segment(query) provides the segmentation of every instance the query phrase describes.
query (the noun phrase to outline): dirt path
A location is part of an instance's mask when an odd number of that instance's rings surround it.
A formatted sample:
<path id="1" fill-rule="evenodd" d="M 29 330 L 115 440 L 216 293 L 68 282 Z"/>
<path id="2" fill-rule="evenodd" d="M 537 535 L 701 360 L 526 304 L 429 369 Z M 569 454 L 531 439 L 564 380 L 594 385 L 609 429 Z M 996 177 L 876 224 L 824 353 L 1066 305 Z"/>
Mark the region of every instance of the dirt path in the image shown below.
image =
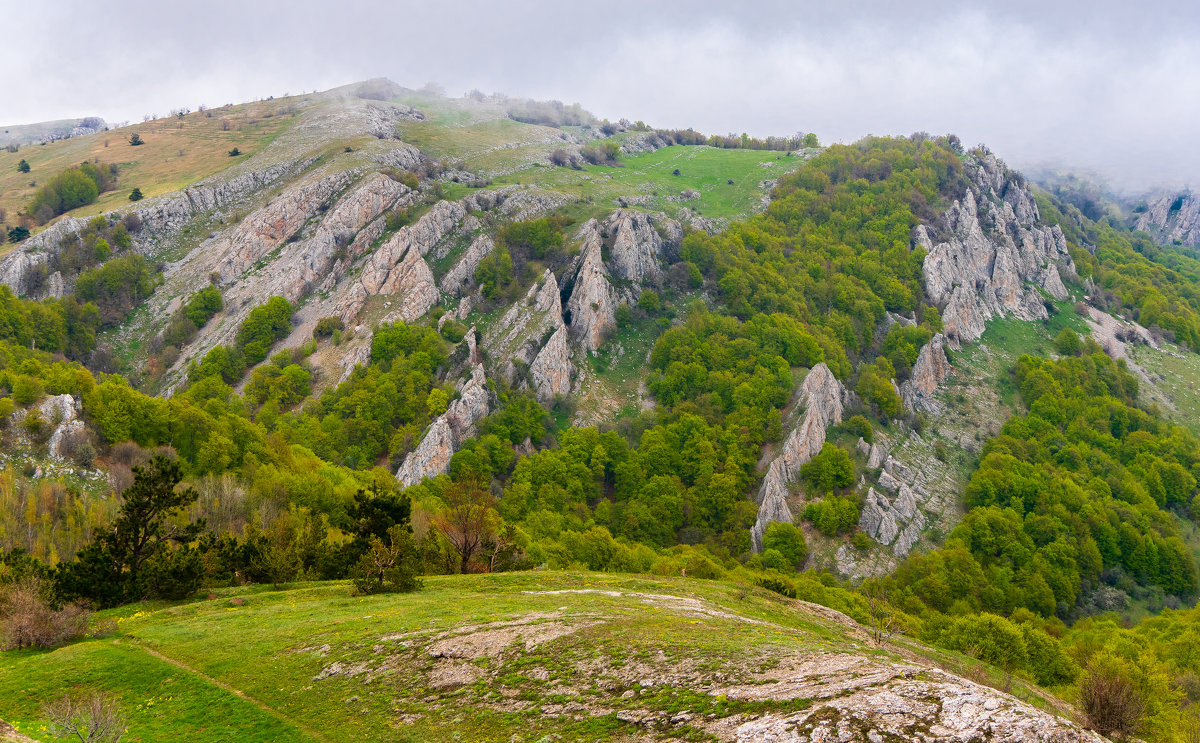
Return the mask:
<path id="1" fill-rule="evenodd" d="M 268 714 L 298 729 L 306 735 L 316 740 L 325 741 L 330 740 L 315 730 L 267 705 L 263 702 L 220 680 L 212 677 L 178 660 L 165 655 L 156 650 L 138 642 L 131 642 L 128 646 L 135 647 L 156 658 L 172 665 L 184 671 L 197 676 L 212 684 L 249 702 Z"/>

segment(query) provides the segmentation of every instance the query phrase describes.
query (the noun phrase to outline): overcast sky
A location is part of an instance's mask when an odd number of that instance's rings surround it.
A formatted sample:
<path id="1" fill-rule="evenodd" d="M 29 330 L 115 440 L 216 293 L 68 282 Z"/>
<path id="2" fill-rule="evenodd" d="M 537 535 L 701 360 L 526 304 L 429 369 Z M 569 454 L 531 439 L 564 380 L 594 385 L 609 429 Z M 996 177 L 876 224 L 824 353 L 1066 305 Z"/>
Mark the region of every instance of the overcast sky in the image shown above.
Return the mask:
<path id="1" fill-rule="evenodd" d="M 968 145 L 981 142 L 1018 167 L 1057 164 L 1096 172 L 1128 188 L 1198 182 L 1200 151 L 1194 136 L 1200 122 L 1200 13 L 1191 3 L 1023 0 L 1000 3 L 901 2 L 594 1 L 393 2 L 260 0 L 111 4 L 57 0 L 3 3 L 6 32 L 0 46 L 4 85 L 0 123 L 13 124 L 97 114 L 115 123 L 182 106 L 213 105 L 324 88 L 381 75 L 413 88 L 435 80 L 456 96 L 472 89 L 580 103 L 600 116 L 645 120 L 652 125 L 760 135 L 815 131 L 823 141 L 851 141 L 867 133 L 956 132 Z"/>

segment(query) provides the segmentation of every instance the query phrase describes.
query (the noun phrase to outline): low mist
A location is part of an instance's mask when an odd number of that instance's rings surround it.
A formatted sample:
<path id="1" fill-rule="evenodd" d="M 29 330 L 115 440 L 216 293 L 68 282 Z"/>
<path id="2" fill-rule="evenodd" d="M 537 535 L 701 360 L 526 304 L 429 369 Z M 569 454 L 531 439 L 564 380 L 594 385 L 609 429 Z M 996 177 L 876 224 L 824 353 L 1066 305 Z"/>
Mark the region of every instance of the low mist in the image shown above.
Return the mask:
<path id="1" fill-rule="evenodd" d="M 1195 183 L 1200 159 L 1192 134 L 1200 111 L 1200 10 L 1164 3 L 1006 3 L 963 10 L 958 3 L 914 2 L 897 9 L 886 3 L 757 3 L 746 9 L 727 3 L 614 2 L 584 5 L 527 1 L 478 4 L 290 2 L 210 2 L 197 9 L 120 10 L 73 2 L 27 3 L 7 10 L 10 33 L 0 55 L 8 83 L 0 121 L 11 124 L 98 114 L 111 122 L 140 121 L 144 115 L 313 90 L 383 75 L 414 88 L 434 79 L 455 96 L 472 89 L 579 103 L 602 117 L 641 119 L 654 126 L 769 135 L 813 131 L 825 142 L 848 142 L 868 134 L 957 133 L 966 144 L 983 143 L 1021 169 L 1063 168 L 1094 173 L 1123 193 Z"/>

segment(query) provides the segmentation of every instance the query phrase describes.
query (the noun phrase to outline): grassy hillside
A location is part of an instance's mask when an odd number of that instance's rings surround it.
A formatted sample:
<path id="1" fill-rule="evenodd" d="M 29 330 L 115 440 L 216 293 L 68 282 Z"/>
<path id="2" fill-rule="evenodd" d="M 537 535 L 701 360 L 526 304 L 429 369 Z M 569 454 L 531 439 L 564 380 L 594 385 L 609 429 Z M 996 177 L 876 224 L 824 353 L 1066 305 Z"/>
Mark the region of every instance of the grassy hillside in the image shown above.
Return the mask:
<path id="1" fill-rule="evenodd" d="M 11 652 L 0 655 L 0 716 L 36 739 L 40 730 L 40 702 L 65 688 L 100 688 L 119 694 L 129 716 L 129 740 L 269 741 L 324 740 L 482 741 L 711 739 L 723 720 L 804 709 L 828 694 L 816 688 L 802 695 L 754 692 L 804 659 L 821 658 L 822 664 L 896 662 L 900 657 L 950 665 L 986 682 L 989 673 L 976 663 L 912 647 L 873 650 L 863 629 L 845 617 L 755 588 L 701 580 L 570 573 L 528 573 L 426 578 L 426 589 L 415 594 L 353 599 L 345 583 L 302 584 L 290 590 L 228 589 L 207 600 L 176 606 L 130 606 L 108 615 L 119 627 L 114 635 L 45 653 Z M 1049 704 L 1042 693 L 1018 683 L 1015 693 L 1038 705 Z"/>
<path id="2" fill-rule="evenodd" d="M 773 151 L 735 150 L 701 146 L 672 146 L 655 152 L 621 156 L 618 166 L 586 166 L 581 170 L 549 165 L 548 156 L 554 149 L 571 147 L 565 132 L 559 129 L 509 120 L 502 104 L 490 100 L 450 99 L 413 95 L 397 100 L 420 109 L 428 119 L 400 126 L 400 137 L 433 157 L 460 161 L 469 170 L 494 178 L 497 184 L 531 184 L 566 193 L 583 202 L 594 203 L 597 211 L 615 208 L 620 198 L 643 207 L 675 214 L 693 208 L 703 216 L 717 218 L 745 216 L 756 210 L 769 189 L 766 183 L 797 167 L 799 160 Z M 697 190 L 700 197 L 686 201 L 680 199 L 681 191 Z M 567 131 L 587 138 L 588 133 L 576 127 L 567 127 Z M 618 141 L 629 135 L 617 134 L 614 139 Z"/>
<path id="3" fill-rule="evenodd" d="M 22 147 L 15 153 L 0 149 L 0 209 L 7 211 L 7 224 L 16 224 L 18 211 L 24 207 L 38 187 L 63 170 L 88 160 L 119 165 L 118 189 L 101 194 L 97 202 L 72 212 L 77 215 L 95 214 L 127 204 L 130 191 L 137 186 L 148 197 L 177 190 L 220 171 L 259 151 L 295 120 L 286 109 L 298 103 L 298 99 L 279 99 L 224 107 L 146 122 L 81 137 Z M 129 138 L 136 131 L 146 143 L 136 147 L 129 145 Z M 31 173 L 19 173 L 16 166 L 22 158 L 31 165 Z M 236 158 L 227 155 L 235 146 L 243 154 Z"/>

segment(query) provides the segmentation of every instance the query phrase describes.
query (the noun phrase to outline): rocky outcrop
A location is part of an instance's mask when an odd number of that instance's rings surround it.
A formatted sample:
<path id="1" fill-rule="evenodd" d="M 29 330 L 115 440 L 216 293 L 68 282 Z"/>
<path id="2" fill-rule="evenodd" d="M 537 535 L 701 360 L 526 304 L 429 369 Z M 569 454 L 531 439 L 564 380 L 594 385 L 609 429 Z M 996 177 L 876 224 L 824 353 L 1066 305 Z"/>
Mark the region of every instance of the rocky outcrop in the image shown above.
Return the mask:
<path id="1" fill-rule="evenodd" d="M 639 283 L 658 283 L 663 277 L 662 263 L 666 245 L 645 213 L 631 210 L 618 209 L 606 220 L 605 229 L 611 240 L 609 267 L 615 277 Z"/>
<path id="2" fill-rule="evenodd" d="M 1157 242 L 1168 245 L 1176 242 L 1193 247 L 1200 247 L 1200 198 L 1189 191 L 1178 193 L 1162 194 L 1148 201 L 1145 210 L 1136 214 L 1134 224 L 1136 229 L 1145 231 L 1154 237 Z"/>
<path id="3" fill-rule="evenodd" d="M 781 662 L 781 669 L 770 674 L 772 681 L 760 681 L 756 692 L 745 686 L 716 686 L 708 693 L 738 700 L 769 700 L 777 706 L 792 700 L 807 700 L 804 709 L 797 711 L 770 711 L 748 720 L 738 719 L 708 727 L 718 740 L 745 743 L 877 743 L 885 741 L 911 741 L 1025 743 L 1106 743 L 1106 739 L 1069 721 L 1040 710 L 1008 694 L 933 667 L 848 654 L 822 653 L 803 661 Z"/>
<path id="4" fill-rule="evenodd" d="M 547 268 L 539 281 L 532 285 L 523 299 L 513 304 L 499 321 L 493 324 L 483 338 L 483 347 L 494 362 L 499 373 L 509 384 L 520 384 L 523 369 L 528 367 L 534 388 L 542 402 L 552 399 L 555 395 L 568 393 L 575 369 L 569 358 L 566 328 L 562 314 L 559 286 L 553 273 Z"/>
<path id="5" fill-rule="evenodd" d="M 84 432 L 85 426 L 84 422 L 80 417 L 82 410 L 82 403 L 70 394 L 46 396 L 38 404 L 27 409 L 19 409 L 12 413 L 11 418 L 14 425 L 23 422 L 28 415 L 35 412 L 46 428 L 51 430 L 47 443 L 48 457 L 53 460 L 62 460 L 67 456 L 64 446 L 71 436 Z"/>
<path id="6" fill-rule="evenodd" d="M 457 262 L 442 278 L 439 284 L 442 291 L 449 294 L 462 295 L 467 287 L 474 281 L 475 272 L 481 262 L 495 247 L 493 240 L 487 234 L 482 234 L 475 238 Z"/>
<path id="7" fill-rule="evenodd" d="M 905 484 L 901 484 L 894 497 L 890 498 L 876 491 L 873 487 L 869 488 L 861 510 L 859 526 L 867 534 L 881 544 L 886 546 L 895 544 L 894 553 L 900 557 L 906 556 L 926 524 L 923 514 L 919 511 L 915 495 L 911 488 Z"/>
<path id="8" fill-rule="evenodd" d="M 871 461 L 883 456 L 882 468 L 877 483 L 880 489 L 868 488 L 860 514 L 859 527 L 874 540 L 885 546 L 891 546 L 894 555 L 899 558 L 906 557 L 928 524 L 919 506 L 930 498 L 917 472 L 887 454 L 881 445 L 877 444 L 871 450 Z"/>
<path id="9" fill-rule="evenodd" d="M 352 177 L 351 173 L 343 172 L 291 187 L 262 207 L 254 211 L 236 227 L 230 236 L 208 247 L 208 251 L 219 251 L 224 254 L 215 269 L 222 284 L 230 284 L 240 280 L 250 268 L 294 235 L 342 189 L 347 185 Z"/>
<path id="10" fill-rule="evenodd" d="M 549 403 L 557 397 L 568 395 L 571 391 L 572 381 L 576 370 L 570 359 L 570 351 L 567 340 L 567 331 L 565 326 L 560 326 L 541 349 L 530 368 L 530 377 L 537 399 L 543 403 Z"/>
<path id="11" fill-rule="evenodd" d="M 1060 300 L 1068 296 L 1061 274 L 1076 275 L 1061 228 L 1039 226 L 1039 212 L 1027 185 L 990 154 L 972 157 L 964 167 L 968 182 L 967 191 L 932 225 L 919 225 L 914 231 L 913 242 L 926 251 L 924 266 L 926 290 L 932 300 L 945 308 L 942 314 L 946 337 L 952 346 L 978 339 L 990 318 L 1009 315 L 1026 320 L 1044 319 L 1048 314 L 1038 289 Z"/>
<path id="12" fill-rule="evenodd" d="M 771 463 L 758 495 L 759 510 L 757 519 L 752 531 L 754 550 L 758 553 L 762 548 L 762 537 L 768 524 L 779 521 L 792 522 L 792 515 L 786 501 L 789 484 L 798 478 L 801 467 L 820 451 L 825 442 L 827 427 L 841 422 L 843 414 L 843 401 L 846 395 L 845 389 L 823 362 L 814 366 L 800 386 L 799 405 L 805 409 L 800 422 L 792 431 L 785 443 L 782 452 Z"/>
<path id="13" fill-rule="evenodd" d="M 442 239 L 454 230 L 468 212 L 459 202 L 442 201 L 436 204 L 414 224 L 402 228 L 365 260 L 357 280 L 336 303 L 334 311 L 348 325 L 352 326 L 368 297 L 383 294 L 399 295 L 400 308 L 390 313 L 389 318 L 410 322 L 424 315 L 441 297 L 434 276 L 424 257 Z"/>
<path id="14" fill-rule="evenodd" d="M 250 304 L 257 304 L 263 297 L 282 296 L 294 302 L 299 299 L 313 286 L 335 284 L 349 262 L 370 244 L 372 229 L 364 235 L 358 234 L 374 222 L 381 227 L 376 218 L 411 193 L 406 186 L 382 174 L 373 174 L 344 196 L 327 212 L 311 235 L 283 245 L 274 259 L 249 276 L 240 277 L 226 294 L 226 301 L 235 307 L 239 296 L 250 297 Z"/>
<path id="15" fill-rule="evenodd" d="M 937 334 L 922 348 L 912 369 L 910 378 L 900 385 L 900 394 L 906 408 L 911 411 L 937 412 L 938 407 L 934 396 L 941 383 L 951 374 L 952 368 L 944 350 L 945 338 L 942 334 Z"/>
<path id="16" fill-rule="evenodd" d="M 581 232 L 582 242 L 579 265 L 574 277 L 574 283 L 567 307 L 572 333 L 587 351 L 593 352 L 600 348 L 609 332 L 615 328 L 616 299 L 603 259 L 602 240 L 596 220 L 586 222 Z"/>
<path id="17" fill-rule="evenodd" d="M 485 374 L 481 365 L 475 365 L 470 377 L 460 384 L 460 397 L 451 403 L 447 410 L 430 425 L 424 437 L 416 449 L 408 454 L 395 475 L 403 485 L 410 486 L 422 480 L 448 471 L 450 459 L 464 441 L 475 436 L 476 424 L 490 412 Z"/>

